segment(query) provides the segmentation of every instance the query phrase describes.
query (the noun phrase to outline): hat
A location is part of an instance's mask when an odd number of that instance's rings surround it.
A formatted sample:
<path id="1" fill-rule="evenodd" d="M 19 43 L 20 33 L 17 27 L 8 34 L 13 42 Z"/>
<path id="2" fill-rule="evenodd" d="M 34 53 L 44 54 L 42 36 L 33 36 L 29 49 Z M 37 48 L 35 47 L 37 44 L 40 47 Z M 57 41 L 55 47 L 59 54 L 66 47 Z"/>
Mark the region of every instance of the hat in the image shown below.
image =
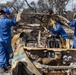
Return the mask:
<path id="1" fill-rule="evenodd" d="M 3 14 L 5 14 L 4 10 L 0 10 L 0 15 Z"/>
<path id="2" fill-rule="evenodd" d="M 8 14 L 9 16 L 10 14 L 10 10 L 6 8 L 5 10 L 4 8 L 4 12 Z"/>

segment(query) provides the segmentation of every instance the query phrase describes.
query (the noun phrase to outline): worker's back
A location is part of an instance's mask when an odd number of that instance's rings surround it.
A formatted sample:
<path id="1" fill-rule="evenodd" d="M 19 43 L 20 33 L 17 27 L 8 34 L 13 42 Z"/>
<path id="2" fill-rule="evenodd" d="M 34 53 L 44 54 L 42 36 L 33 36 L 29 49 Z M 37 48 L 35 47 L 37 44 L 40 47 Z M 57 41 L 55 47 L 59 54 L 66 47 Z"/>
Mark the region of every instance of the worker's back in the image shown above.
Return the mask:
<path id="1" fill-rule="evenodd" d="M 11 26 L 15 26 L 16 24 L 17 23 L 11 20 L 6 17 L 3 18 L 0 18 L 0 36 L 3 40 L 6 39 L 10 39 L 11 37 L 11 28 L 10 30 Z"/>
<path id="2" fill-rule="evenodd" d="M 64 38 L 62 39 L 68 39 L 68 35 L 67 34 L 60 24 L 56 24 L 56 28 L 55 29 L 51 29 L 50 32 L 54 33 L 52 34 L 60 35 Z"/>

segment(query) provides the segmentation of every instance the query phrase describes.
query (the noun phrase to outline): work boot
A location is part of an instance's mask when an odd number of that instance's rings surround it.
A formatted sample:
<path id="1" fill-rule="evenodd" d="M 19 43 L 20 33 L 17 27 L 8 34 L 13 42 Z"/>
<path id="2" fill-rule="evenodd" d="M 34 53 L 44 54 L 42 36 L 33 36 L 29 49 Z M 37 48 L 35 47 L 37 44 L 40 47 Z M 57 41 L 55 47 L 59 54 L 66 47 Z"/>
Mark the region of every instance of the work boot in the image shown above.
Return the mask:
<path id="1" fill-rule="evenodd" d="M 11 66 L 10 64 L 9 66 L 4 69 L 6 73 L 7 72 L 10 70 Z"/>

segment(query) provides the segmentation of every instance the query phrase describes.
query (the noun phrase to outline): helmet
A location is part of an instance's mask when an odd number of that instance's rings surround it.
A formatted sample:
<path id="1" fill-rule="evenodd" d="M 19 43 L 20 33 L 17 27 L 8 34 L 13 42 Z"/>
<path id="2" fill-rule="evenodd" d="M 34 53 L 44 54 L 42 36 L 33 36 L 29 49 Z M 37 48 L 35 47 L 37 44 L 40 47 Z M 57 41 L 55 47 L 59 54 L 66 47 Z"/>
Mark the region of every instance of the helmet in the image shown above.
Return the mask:
<path id="1" fill-rule="evenodd" d="M 10 10 L 6 8 L 5 10 L 4 8 L 4 12 L 8 14 L 9 16 L 10 14 Z"/>

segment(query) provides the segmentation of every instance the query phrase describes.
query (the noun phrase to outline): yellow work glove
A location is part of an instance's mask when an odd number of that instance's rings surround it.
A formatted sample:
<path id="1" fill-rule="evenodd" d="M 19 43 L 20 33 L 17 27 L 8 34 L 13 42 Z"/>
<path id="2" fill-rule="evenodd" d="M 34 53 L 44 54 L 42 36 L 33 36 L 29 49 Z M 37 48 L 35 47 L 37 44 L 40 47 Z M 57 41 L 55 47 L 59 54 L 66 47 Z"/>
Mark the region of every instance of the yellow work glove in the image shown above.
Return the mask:
<path id="1" fill-rule="evenodd" d="M 16 16 L 16 20 L 18 23 L 21 19 L 21 14 L 19 12 Z"/>

